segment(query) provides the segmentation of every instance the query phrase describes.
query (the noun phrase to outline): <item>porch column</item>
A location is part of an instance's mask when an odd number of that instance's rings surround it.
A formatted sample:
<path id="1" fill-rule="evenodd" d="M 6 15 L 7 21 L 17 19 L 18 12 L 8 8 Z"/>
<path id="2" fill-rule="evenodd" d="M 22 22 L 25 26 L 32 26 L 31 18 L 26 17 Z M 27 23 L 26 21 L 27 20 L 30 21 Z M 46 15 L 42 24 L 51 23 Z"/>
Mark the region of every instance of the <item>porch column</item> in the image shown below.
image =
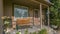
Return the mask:
<path id="1" fill-rule="evenodd" d="M 3 0 L 0 0 L 0 34 L 3 34 L 3 28 L 2 25 L 3 27 L 3 22 L 1 18 L 3 15 Z"/>
<path id="2" fill-rule="evenodd" d="M 49 5 L 48 7 L 48 11 L 47 9 L 48 13 L 48 27 L 49 29 L 49 24 L 51 23 L 49 23 L 50 21 L 49 17 L 50 19 L 49 14 Z"/>
<path id="3" fill-rule="evenodd" d="M 42 4 L 40 2 L 40 25 L 42 29 Z"/>

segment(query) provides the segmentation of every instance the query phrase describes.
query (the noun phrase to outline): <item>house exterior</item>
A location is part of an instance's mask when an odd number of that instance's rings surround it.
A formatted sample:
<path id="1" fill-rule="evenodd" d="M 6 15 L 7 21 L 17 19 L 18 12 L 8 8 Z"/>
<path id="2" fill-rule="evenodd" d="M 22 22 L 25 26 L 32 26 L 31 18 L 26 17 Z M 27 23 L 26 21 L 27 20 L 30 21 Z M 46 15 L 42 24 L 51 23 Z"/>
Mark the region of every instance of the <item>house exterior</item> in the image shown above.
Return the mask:
<path id="1" fill-rule="evenodd" d="M 48 25 L 49 26 L 49 8 L 52 5 L 52 3 L 51 4 L 49 0 L 42 0 L 42 1 L 41 0 L 0 0 L 0 17 L 2 17 L 2 16 L 10 16 L 11 17 L 11 16 L 15 16 L 17 18 L 19 17 L 19 18 L 26 18 L 27 19 L 26 17 L 30 17 L 31 18 L 32 17 L 32 20 L 33 22 L 32 23 L 34 26 L 35 24 L 39 23 L 42 29 L 42 25 L 45 24 L 46 21 L 47 21 Z M 0 18 L 0 34 L 3 34 L 2 32 L 3 32 L 3 20 Z M 46 20 L 46 18 L 48 19 Z M 48 16 L 46 17 L 46 16 Z M 48 17 L 48 18 L 47 18 Z M 36 22 L 36 23 L 35 22 Z M 35 24 L 34 23 L 35 23 Z"/>

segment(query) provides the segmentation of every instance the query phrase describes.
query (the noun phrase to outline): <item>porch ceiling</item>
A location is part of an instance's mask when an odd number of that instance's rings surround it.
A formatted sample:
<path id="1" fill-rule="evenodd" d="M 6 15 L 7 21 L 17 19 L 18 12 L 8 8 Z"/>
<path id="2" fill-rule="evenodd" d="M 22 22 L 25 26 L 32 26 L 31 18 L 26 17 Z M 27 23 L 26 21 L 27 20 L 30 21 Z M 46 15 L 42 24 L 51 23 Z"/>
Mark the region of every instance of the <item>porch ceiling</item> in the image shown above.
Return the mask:
<path id="1" fill-rule="evenodd" d="M 34 1 L 28 0 L 13 0 L 14 3 L 18 5 L 19 3 L 19 5 L 28 6 L 34 8 L 39 8 L 39 6 L 40 4 Z"/>
<path id="2" fill-rule="evenodd" d="M 24 6 L 28 6 L 34 8 L 38 8 L 39 10 L 40 3 L 46 4 L 47 5 L 45 1 L 41 0 L 43 1 L 39 0 L 14 0 L 12 1 L 16 4 L 19 4 Z M 44 8 L 46 8 L 45 6 Z M 39 3 L 39 1 L 40 1 L 40 2 Z M 49 3 L 49 5 L 50 5 L 50 4 Z"/>

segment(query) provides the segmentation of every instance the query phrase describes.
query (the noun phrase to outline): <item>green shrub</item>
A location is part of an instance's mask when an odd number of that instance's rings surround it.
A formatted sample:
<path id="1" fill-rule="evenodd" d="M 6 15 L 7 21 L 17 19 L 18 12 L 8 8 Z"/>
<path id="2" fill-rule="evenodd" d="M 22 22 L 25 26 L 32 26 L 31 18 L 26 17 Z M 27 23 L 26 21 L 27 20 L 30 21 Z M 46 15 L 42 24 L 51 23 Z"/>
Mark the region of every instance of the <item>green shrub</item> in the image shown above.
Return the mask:
<path id="1" fill-rule="evenodd" d="M 36 34 L 36 32 L 33 32 L 33 34 Z"/>
<path id="2" fill-rule="evenodd" d="M 42 30 L 37 33 L 39 34 L 47 34 L 47 30 L 46 29 L 42 29 Z"/>
<path id="3" fill-rule="evenodd" d="M 18 34 L 19 34 L 19 32 L 15 33 Z"/>
<path id="4" fill-rule="evenodd" d="M 26 29 L 25 32 L 25 34 L 28 34 L 28 29 Z"/>
<path id="5" fill-rule="evenodd" d="M 38 31 L 38 33 L 35 32 L 31 33 L 30 31 L 30 34 L 47 34 L 47 30 L 45 29 L 40 30 L 42 31 Z M 25 32 L 25 34 L 28 34 L 28 29 L 26 29 Z"/>

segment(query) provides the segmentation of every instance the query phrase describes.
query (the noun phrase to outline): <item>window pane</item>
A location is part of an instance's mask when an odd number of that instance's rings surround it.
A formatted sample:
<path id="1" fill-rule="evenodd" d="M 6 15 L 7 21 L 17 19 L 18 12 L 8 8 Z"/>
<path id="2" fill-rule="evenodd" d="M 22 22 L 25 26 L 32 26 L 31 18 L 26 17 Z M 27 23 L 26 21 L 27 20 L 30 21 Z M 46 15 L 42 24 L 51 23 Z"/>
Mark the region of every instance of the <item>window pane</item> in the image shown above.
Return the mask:
<path id="1" fill-rule="evenodd" d="M 14 16 L 17 17 L 27 17 L 28 15 L 28 8 L 23 7 L 19 6 L 15 6 L 14 9 Z"/>

